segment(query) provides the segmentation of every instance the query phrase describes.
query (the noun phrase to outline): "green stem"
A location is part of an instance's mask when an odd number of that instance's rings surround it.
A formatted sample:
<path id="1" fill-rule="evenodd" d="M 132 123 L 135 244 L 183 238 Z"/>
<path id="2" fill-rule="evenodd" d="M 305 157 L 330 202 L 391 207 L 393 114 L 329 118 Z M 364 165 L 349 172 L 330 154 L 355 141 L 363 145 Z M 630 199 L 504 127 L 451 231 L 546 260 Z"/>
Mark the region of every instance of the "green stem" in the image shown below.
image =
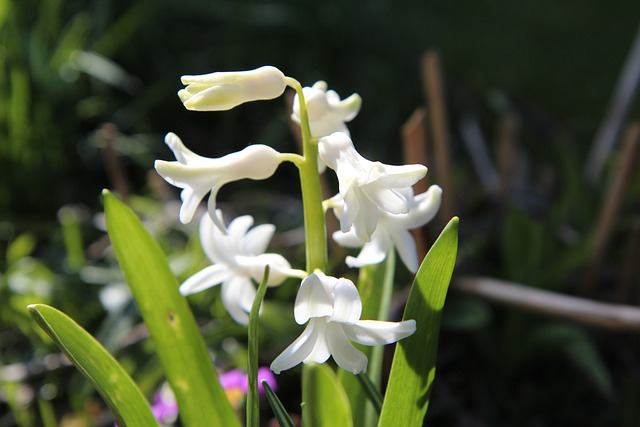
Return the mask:
<path id="1" fill-rule="evenodd" d="M 321 192 L 320 177 L 318 170 L 318 141 L 313 139 L 310 131 L 309 120 L 302 88 L 299 82 L 292 78 L 287 77 L 287 84 L 297 92 L 300 109 L 300 116 L 303 151 L 303 160 L 296 163 L 300 172 L 301 189 L 303 202 L 306 252 L 306 269 L 309 274 L 318 268 L 325 273 L 327 264 L 327 252 L 325 222 L 324 212 L 322 206 L 323 197 Z"/>
<path id="2" fill-rule="evenodd" d="M 263 278 L 256 292 L 256 295 L 250 312 L 248 330 L 248 367 L 247 371 L 248 375 L 248 388 L 246 408 L 246 425 L 249 427 L 259 427 L 260 423 L 259 410 L 259 397 L 257 371 L 258 371 L 258 321 L 260 308 L 266 292 L 270 266 L 266 265 Z"/>

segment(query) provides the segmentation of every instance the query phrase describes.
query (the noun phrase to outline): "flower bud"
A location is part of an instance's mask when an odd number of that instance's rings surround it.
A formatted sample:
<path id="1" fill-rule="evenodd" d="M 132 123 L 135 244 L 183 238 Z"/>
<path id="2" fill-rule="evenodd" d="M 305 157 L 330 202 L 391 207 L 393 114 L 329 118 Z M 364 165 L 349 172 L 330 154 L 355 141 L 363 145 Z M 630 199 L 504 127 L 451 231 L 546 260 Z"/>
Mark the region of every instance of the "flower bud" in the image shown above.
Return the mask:
<path id="1" fill-rule="evenodd" d="M 287 86 L 284 74 L 274 66 L 264 66 L 254 70 L 231 72 L 218 72 L 202 75 L 188 75 L 180 77 L 182 82 L 186 87 L 177 93 L 186 108 L 190 110 L 203 111 L 219 111 L 228 110 L 246 102 L 276 98 L 282 94 Z"/>

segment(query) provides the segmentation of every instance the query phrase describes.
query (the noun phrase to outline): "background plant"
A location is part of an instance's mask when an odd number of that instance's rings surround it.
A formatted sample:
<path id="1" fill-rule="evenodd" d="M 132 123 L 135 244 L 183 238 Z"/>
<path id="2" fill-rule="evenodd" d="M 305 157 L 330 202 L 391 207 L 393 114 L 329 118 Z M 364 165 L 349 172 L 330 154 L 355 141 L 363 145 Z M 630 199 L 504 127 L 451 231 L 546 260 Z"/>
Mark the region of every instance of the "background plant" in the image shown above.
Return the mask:
<path id="1" fill-rule="evenodd" d="M 456 213 L 464 216 L 460 270 L 575 294 L 587 268 L 586 240 L 594 231 L 599 207 L 604 203 L 606 184 L 617 163 L 614 155 L 596 187 L 585 186 L 581 177 L 585 159 L 637 26 L 635 2 L 620 2 L 613 8 L 592 0 L 575 9 L 550 2 L 532 2 L 486 7 L 468 1 L 463 5 L 408 3 L 402 9 L 380 1 L 359 9 L 345 2 L 297 3 L 259 2 L 136 2 L 136 8 L 121 2 L 78 2 L 52 3 L 46 13 L 27 1 L 7 2 L 2 26 L 3 66 L 3 111 L 0 129 L 8 136 L 9 116 L 34 135 L 15 155 L 41 160 L 14 161 L 13 157 L 2 156 L 4 201 L 1 207 L 3 260 L 2 270 L 3 366 L 44 358 L 22 335 L 34 333 L 15 326 L 27 320 L 22 293 L 7 284 L 14 271 L 42 283 L 63 310 L 94 330 L 106 311 L 97 304 L 98 287 L 64 265 L 62 234 L 55 219 L 58 207 L 70 203 L 84 203 L 92 213 L 100 211 L 97 193 L 109 184 L 98 148 L 106 142 L 96 130 L 104 120 L 117 124 L 114 142 L 133 193 L 152 194 L 144 179 L 161 135 L 171 129 L 191 140 L 203 140 L 203 151 L 215 156 L 236 147 L 218 146 L 232 134 L 246 133 L 233 141 L 257 141 L 277 144 L 289 137 L 285 107 L 275 113 L 258 105 L 222 118 L 190 116 L 176 108 L 177 76 L 188 69 L 195 73 L 218 69 L 243 69 L 271 62 L 311 82 L 323 77 L 339 90 L 356 91 L 365 99 L 384 99 L 386 103 L 368 103 L 350 129 L 362 141 L 377 141 L 365 149 L 373 157 L 398 161 L 398 129 L 423 98 L 418 60 L 425 47 L 436 46 L 441 53 L 452 139 L 454 183 L 451 193 L 461 194 Z M 473 420 L 479 425 L 523 425 L 546 422 L 634 425 L 637 416 L 637 335 L 568 322 L 559 328 L 546 317 L 501 308 L 461 295 L 449 301 L 442 340 L 441 366 L 430 413 L 432 423 L 447 425 Z M 497 145 L 501 121 L 510 111 L 519 119 L 520 154 L 529 166 L 514 183 L 505 203 L 499 204 L 478 184 L 458 126 L 469 111 L 479 122 L 491 153 Z M 81 72 L 73 83 L 60 82 L 58 65 L 45 72 L 60 37 L 40 36 L 48 49 L 32 49 L 37 32 L 60 35 L 76 16 L 85 17 L 85 36 L 70 47 L 106 56 L 141 83 L 141 91 L 132 95 Z M 636 219 L 637 179 L 633 180 L 604 264 L 603 283 L 612 283 L 618 278 L 629 229 Z M 170 229 L 160 234 L 164 249 L 183 262 L 185 279 L 201 259 L 195 242 L 187 243 L 182 231 Z M 608 372 L 609 381 L 591 382 L 566 346 L 584 339 L 597 351 L 600 368 Z M 72 400 L 63 380 L 67 368 L 45 375 L 61 387 L 53 401 L 58 415 L 86 412 L 83 393 Z M 277 219 L 294 231 L 281 237 L 286 243 L 295 233 L 295 201 L 280 193 L 288 208 L 275 214 L 266 202 L 257 215 Z M 100 238 L 89 216 L 79 216 L 84 248 Z M 127 346 L 132 366 L 144 365 L 144 343 Z M 19 95 L 7 81 L 13 74 L 23 74 L 15 82 L 29 81 L 29 96 Z M 241 186 L 225 197 L 235 203 L 256 194 Z M 593 298 L 613 301 L 613 291 L 602 285 Z M 22 384 L 39 390 L 40 375 L 22 378 Z M 110 267 L 109 258 L 95 260 L 88 251 L 86 264 Z M 156 204 L 152 196 L 135 203 L 138 212 Z M 241 125 L 248 116 L 265 120 L 253 129 Z M 203 296 L 200 319 L 209 318 L 209 303 Z M 41 159 L 45 149 L 56 167 L 43 177 L 43 172 L 53 167 Z M 531 340 L 532 351 L 516 352 L 524 339 Z M 134 152 L 124 152 L 140 146 L 152 132 L 154 142 Z M 35 401 L 26 399 L 27 411 L 35 417 Z M 14 146 L 14 140 L 1 136 L 0 147 Z M 104 275 L 118 281 L 116 270 L 107 268 Z M 5 404 L 3 421 L 14 422 Z M 570 391 L 559 392 L 558 384 L 572 384 Z M 210 343 L 222 346 L 222 337 L 210 337 Z M 281 172 L 282 183 L 290 183 L 288 171 Z M 487 398 L 487 383 L 493 384 L 491 399 Z M 53 113 L 34 113 L 48 106 Z M 53 192 L 46 184 L 60 181 Z M 522 398 L 510 400 L 515 389 Z M 18 394 L 4 392 L 7 401 Z M 50 80 L 35 79 L 43 72 Z M 637 117 L 637 102 L 630 116 Z"/>

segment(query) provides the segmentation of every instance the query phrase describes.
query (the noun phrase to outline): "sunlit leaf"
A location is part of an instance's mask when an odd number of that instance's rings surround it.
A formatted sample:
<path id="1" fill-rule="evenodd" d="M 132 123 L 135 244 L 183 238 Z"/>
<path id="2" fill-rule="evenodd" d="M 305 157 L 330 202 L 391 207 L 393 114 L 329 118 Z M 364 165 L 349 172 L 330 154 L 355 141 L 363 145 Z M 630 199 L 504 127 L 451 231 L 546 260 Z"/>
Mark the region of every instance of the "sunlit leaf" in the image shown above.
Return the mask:
<path id="1" fill-rule="evenodd" d="M 115 359 L 87 332 L 65 314 L 47 305 L 38 304 L 29 306 L 29 311 L 36 322 L 51 338 L 85 377 L 93 384 L 103 397 L 111 410 L 119 426 L 158 426 L 157 422 L 151 411 L 150 406 L 134 382 Z"/>
<path id="2" fill-rule="evenodd" d="M 169 383 L 176 397 L 180 410 L 180 417 L 184 426 L 239 426 L 239 422 L 223 390 L 192 313 L 185 299 L 178 291 L 178 284 L 170 269 L 163 252 L 133 212 L 110 192 L 104 191 L 104 197 L 107 228 L 117 257 L 140 313 L 146 324 Z"/>
<path id="3" fill-rule="evenodd" d="M 421 426 L 428 407 L 432 383 L 435 377 L 437 344 L 443 307 L 456 259 L 458 240 L 458 218 L 454 217 L 445 228 L 427 255 L 415 277 L 402 320 L 415 319 L 417 326 L 416 334 L 400 341 L 396 348 L 382 410 L 379 426 L 390 426 L 417 427 Z"/>

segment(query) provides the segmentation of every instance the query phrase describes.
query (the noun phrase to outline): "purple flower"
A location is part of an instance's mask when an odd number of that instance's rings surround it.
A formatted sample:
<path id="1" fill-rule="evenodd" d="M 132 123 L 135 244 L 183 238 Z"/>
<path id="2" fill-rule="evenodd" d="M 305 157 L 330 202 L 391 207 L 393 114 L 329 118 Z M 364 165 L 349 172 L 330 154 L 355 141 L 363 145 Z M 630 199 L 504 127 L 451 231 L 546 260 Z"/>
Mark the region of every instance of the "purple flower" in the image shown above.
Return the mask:
<path id="1" fill-rule="evenodd" d="M 222 388 L 226 390 L 239 389 L 245 394 L 248 392 L 248 375 L 239 369 L 234 369 L 221 375 L 219 379 Z M 275 390 L 277 389 L 277 385 L 274 374 L 270 370 L 268 367 L 262 367 L 258 369 L 258 385 L 260 394 L 264 394 L 264 389 L 261 381 L 266 381 L 271 388 Z"/>

